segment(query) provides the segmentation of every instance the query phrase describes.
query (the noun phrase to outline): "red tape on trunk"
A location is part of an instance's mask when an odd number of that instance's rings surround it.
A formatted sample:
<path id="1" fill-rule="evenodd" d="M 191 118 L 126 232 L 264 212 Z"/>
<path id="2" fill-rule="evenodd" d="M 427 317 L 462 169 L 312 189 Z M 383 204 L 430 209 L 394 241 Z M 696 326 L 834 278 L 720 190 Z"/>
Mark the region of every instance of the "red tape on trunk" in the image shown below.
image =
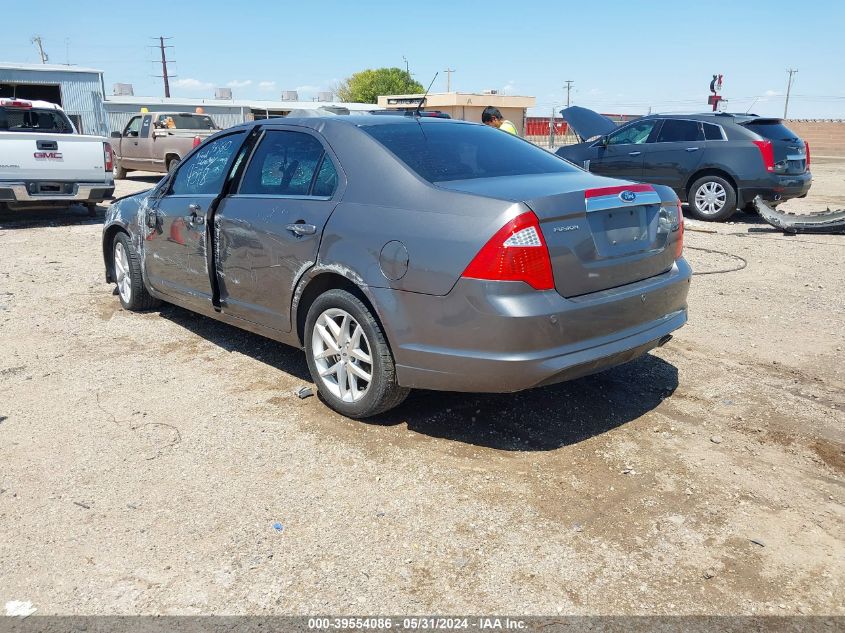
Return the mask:
<path id="1" fill-rule="evenodd" d="M 585 190 L 585 199 L 604 196 L 617 195 L 624 191 L 629 191 L 639 193 L 649 191 L 654 191 L 654 189 L 651 185 L 645 184 L 635 184 L 633 185 L 608 187 L 598 188 Z"/>

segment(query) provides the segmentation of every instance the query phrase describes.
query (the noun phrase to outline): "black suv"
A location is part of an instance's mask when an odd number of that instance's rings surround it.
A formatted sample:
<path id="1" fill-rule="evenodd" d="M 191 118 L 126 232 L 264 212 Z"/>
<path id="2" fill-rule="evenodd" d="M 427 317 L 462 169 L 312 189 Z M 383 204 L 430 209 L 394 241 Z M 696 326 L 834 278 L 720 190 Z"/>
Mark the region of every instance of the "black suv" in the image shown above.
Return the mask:
<path id="1" fill-rule="evenodd" d="M 558 155 L 597 174 L 671 186 L 683 202 L 689 202 L 689 213 L 697 219 L 714 221 L 727 219 L 739 208 L 751 208 L 752 201 L 758 194 L 771 204 L 806 195 L 811 185 L 809 146 L 778 119 L 760 117 L 756 115 L 722 113 L 650 115 L 626 123 L 619 127 L 611 120 L 590 110 L 572 106 L 560 112 L 576 134 L 588 142 L 559 148 Z"/>

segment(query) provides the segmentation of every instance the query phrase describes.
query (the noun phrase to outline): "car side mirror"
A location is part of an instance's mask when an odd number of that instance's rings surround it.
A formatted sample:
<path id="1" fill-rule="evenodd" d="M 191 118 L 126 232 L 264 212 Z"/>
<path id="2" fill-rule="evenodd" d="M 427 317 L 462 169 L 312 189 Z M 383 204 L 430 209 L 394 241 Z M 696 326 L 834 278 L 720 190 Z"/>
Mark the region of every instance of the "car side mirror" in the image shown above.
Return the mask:
<path id="1" fill-rule="evenodd" d="M 609 144 L 609 138 L 607 135 L 603 135 L 600 139 L 600 144 L 605 147 Z"/>
<path id="2" fill-rule="evenodd" d="M 121 138 L 121 133 L 117 131 L 112 131 L 110 135 L 111 138 Z"/>

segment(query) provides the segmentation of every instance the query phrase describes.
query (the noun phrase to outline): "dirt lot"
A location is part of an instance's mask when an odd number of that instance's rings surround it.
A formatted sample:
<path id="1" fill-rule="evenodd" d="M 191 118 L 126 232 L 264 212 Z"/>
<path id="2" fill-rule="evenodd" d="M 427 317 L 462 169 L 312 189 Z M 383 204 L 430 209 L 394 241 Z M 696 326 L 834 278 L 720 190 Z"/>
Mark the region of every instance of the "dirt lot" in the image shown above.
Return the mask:
<path id="1" fill-rule="evenodd" d="M 506 397 L 417 392 L 400 409 L 365 424 L 332 414 L 316 397 L 300 401 L 291 392 L 309 380 L 302 353 L 170 306 L 149 314 L 126 313 L 103 280 L 99 225 L 81 209 L 56 213 L 0 213 L 0 601 L 31 601 L 40 614 L 344 613 L 677 614 L 845 614 L 845 361 L 845 236 L 782 236 L 751 215 L 739 214 L 715 234 L 687 231 L 687 256 L 698 273 L 747 266 L 733 272 L 695 276 L 690 295 L 690 321 L 671 344 L 632 364 L 567 384 Z M 845 207 L 845 162 L 815 160 L 812 196 L 787 208 Z M 121 181 L 118 193 L 141 189 L 155 179 Z"/>

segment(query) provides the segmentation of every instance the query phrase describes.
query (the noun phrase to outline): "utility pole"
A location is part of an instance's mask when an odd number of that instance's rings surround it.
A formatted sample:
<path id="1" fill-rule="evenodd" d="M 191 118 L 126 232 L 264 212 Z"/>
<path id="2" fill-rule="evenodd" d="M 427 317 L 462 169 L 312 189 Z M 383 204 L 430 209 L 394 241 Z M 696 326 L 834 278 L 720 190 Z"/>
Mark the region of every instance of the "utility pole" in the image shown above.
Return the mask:
<path id="1" fill-rule="evenodd" d="M 35 44 L 38 48 L 42 64 L 46 64 L 49 58 L 43 48 L 42 39 L 40 35 L 36 35 L 32 37 L 31 42 Z"/>
<path id="2" fill-rule="evenodd" d="M 163 78 L 164 90 L 164 96 L 167 98 L 171 97 L 170 92 L 169 79 L 175 75 L 169 75 L 167 65 L 168 61 L 172 62 L 174 60 L 168 60 L 166 56 L 166 49 L 174 47 L 165 44 L 165 40 L 173 39 L 170 37 L 159 36 L 158 38 L 152 38 L 160 40 L 157 48 L 160 48 L 160 53 L 162 69 L 162 75 L 159 76 Z"/>
<path id="3" fill-rule="evenodd" d="M 555 106 L 552 106 L 551 116 L 550 120 L 549 137 L 549 149 L 552 149 L 554 145 L 555 133 Z"/>
<path id="4" fill-rule="evenodd" d="M 405 63 L 406 68 L 406 72 L 410 77 L 409 64 L 407 58 L 403 55 L 402 57 Z"/>
<path id="5" fill-rule="evenodd" d="M 786 93 L 784 111 L 784 119 L 788 118 L 787 117 L 788 107 L 791 89 L 791 86 L 793 82 L 793 75 L 798 72 L 797 69 L 786 69 L 789 75 L 788 80 L 787 92 Z"/>
<path id="6" fill-rule="evenodd" d="M 444 71 L 447 75 L 447 93 L 451 92 L 451 74 L 456 71 L 453 69 L 448 68 Z"/>
<path id="7" fill-rule="evenodd" d="M 567 99 L 566 104 L 568 109 L 570 106 L 570 94 L 572 86 L 574 82 L 573 80 L 566 80 Z"/>

